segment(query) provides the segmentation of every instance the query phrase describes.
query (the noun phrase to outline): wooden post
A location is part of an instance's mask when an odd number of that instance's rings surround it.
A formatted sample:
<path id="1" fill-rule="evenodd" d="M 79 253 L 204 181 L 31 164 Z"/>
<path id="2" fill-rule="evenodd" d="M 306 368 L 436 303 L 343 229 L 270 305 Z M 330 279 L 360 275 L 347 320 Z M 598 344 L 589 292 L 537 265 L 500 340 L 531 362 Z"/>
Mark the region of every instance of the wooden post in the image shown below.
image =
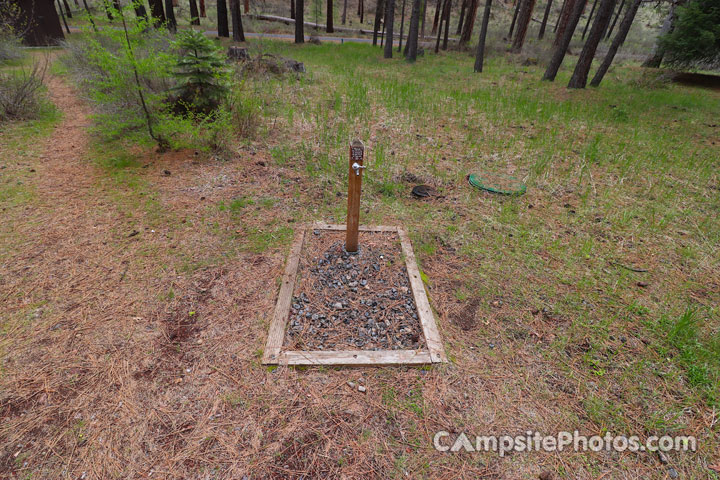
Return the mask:
<path id="1" fill-rule="evenodd" d="M 359 218 L 362 175 L 364 156 L 364 144 L 359 140 L 354 140 L 350 146 L 349 167 L 348 198 L 346 240 L 345 248 L 347 252 L 358 252 L 358 240 Z"/>

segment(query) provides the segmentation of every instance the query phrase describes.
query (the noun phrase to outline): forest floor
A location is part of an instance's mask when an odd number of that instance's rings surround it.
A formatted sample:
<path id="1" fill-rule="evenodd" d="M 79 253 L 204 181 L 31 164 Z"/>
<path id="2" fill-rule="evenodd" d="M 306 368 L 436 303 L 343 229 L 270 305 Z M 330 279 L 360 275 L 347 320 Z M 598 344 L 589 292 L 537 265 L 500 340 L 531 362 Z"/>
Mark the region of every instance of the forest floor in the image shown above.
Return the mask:
<path id="1" fill-rule="evenodd" d="M 614 67 L 600 89 L 566 91 L 568 65 L 555 83 L 540 82 L 542 67 L 520 65 L 521 58 L 492 57 L 483 75 L 472 74 L 472 57 L 458 52 L 423 57 L 414 65 L 382 59 L 380 51 L 364 45 L 295 45 L 263 41 L 251 47 L 305 61 L 307 75 L 249 77 L 245 85 L 258 119 L 229 152 L 176 151 L 159 153 L 130 139 L 103 140 L 94 132 L 90 107 L 58 67 L 47 84 L 55 108 L 38 121 L 3 125 L 0 134 L 0 478 L 75 479 L 144 478 L 508 478 L 620 479 L 718 478 L 720 274 L 720 157 L 719 92 L 665 83 L 659 75 L 632 65 Z M 362 138 L 368 151 L 361 223 L 403 226 L 410 233 L 450 363 L 426 368 L 267 368 L 260 362 L 292 234 L 308 222 L 344 222 L 348 141 Z M 440 430 L 471 435 L 518 435 L 578 430 L 581 434 L 696 435 L 698 452 L 668 452 L 666 460 L 651 452 L 533 452 L 508 454 L 435 451 L 432 436 Z M 474 190 L 465 179 L 472 172 L 514 175 L 527 183 L 527 194 L 509 198 Z M 419 182 L 435 186 L 440 196 L 421 201 L 409 192 Z M 349 380 L 367 386 L 365 395 L 346 385 Z"/>

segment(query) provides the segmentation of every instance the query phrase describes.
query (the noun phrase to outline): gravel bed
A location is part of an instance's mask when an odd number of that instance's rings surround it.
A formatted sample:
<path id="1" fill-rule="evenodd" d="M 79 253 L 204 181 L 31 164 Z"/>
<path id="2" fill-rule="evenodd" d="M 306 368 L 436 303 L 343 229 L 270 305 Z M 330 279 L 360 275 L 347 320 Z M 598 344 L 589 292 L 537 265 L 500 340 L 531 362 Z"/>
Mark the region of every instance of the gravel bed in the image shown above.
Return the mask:
<path id="1" fill-rule="evenodd" d="M 349 254 L 344 251 L 345 232 L 315 230 L 307 234 L 301 255 L 285 340 L 285 347 L 292 350 L 380 350 L 419 349 L 425 346 L 420 324 L 397 234 L 390 232 L 359 232 L 359 254 Z"/>

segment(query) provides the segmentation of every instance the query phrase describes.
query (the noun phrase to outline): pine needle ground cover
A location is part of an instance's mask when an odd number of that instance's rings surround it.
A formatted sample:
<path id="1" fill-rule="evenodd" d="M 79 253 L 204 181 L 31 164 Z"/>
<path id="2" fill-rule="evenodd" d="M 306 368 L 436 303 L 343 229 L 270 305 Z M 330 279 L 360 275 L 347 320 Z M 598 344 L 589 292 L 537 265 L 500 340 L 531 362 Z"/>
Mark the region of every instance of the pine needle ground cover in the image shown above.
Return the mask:
<path id="1" fill-rule="evenodd" d="M 716 91 L 673 85 L 632 64 L 612 68 L 600 90 L 566 91 L 571 57 L 555 83 L 541 83 L 542 67 L 520 66 L 513 58 L 491 57 L 482 75 L 472 75 L 472 58 L 462 53 L 423 56 L 415 65 L 383 59 L 380 50 L 360 45 L 294 45 L 265 41 L 250 46 L 306 63 L 307 75 L 245 77 L 243 99 L 259 118 L 255 134 L 237 139 L 229 153 L 178 150 L 159 154 L 150 146 L 98 139 L 88 132 L 92 112 L 68 76 L 53 68 L 47 93 L 61 114 L 49 124 L 9 123 L 0 134 L 2 224 L 0 228 L 0 476 L 34 478 L 258 478 L 533 478 L 667 478 L 671 467 L 683 478 L 716 478 L 718 444 L 718 378 L 720 179 Z M 344 222 L 348 141 L 360 137 L 367 146 L 362 223 L 402 225 L 410 234 L 450 363 L 429 368 L 350 369 L 262 367 L 262 350 L 292 234 L 308 222 Z M 697 435 L 699 452 L 669 452 L 666 465 L 656 454 L 595 452 L 451 453 L 435 451 L 432 436 L 439 430 L 480 435 L 576 430 L 586 434 Z M 479 170 L 514 176 L 528 185 L 520 197 L 498 196 L 471 188 L 465 177 Z M 438 196 L 417 200 L 409 191 L 420 182 L 436 188 Z"/>

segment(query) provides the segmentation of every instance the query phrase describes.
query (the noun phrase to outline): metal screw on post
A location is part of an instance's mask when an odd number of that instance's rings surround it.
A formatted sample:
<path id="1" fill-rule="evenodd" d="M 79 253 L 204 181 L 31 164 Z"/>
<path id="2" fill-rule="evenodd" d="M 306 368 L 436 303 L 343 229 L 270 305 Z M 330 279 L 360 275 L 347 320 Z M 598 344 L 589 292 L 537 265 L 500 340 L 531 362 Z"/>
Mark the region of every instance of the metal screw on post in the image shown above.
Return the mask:
<path id="1" fill-rule="evenodd" d="M 361 189 L 362 177 L 362 170 L 366 168 L 363 164 L 364 158 L 364 144 L 359 140 L 354 140 L 350 146 L 349 170 L 348 193 L 348 200 L 345 250 L 350 253 L 356 253 L 358 250 L 358 237 Z"/>

